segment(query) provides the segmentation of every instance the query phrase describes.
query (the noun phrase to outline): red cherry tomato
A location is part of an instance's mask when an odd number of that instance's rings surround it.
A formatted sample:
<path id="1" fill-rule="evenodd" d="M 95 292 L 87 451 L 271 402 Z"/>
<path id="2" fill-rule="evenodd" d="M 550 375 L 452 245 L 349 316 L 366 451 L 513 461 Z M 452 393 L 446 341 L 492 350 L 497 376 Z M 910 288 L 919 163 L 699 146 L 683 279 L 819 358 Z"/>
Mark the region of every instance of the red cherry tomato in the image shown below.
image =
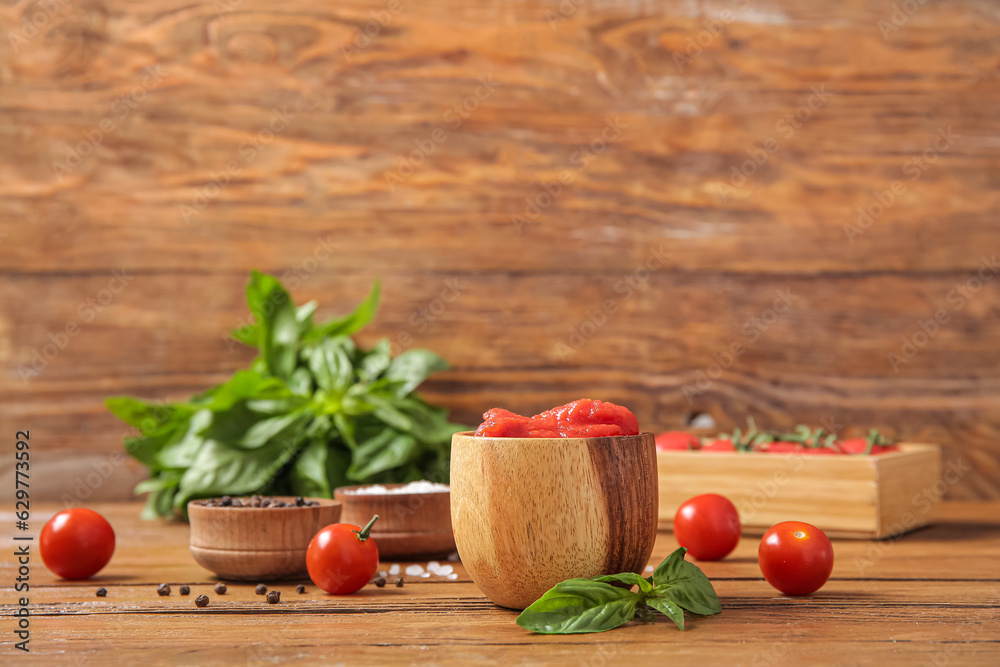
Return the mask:
<path id="1" fill-rule="evenodd" d="M 307 551 L 307 570 L 312 582 L 329 594 L 342 595 L 354 593 L 366 585 L 377 571 L 379 561 L 378 548 L 369 533 L 378 516 L 376 515 L 363 529 L 351 524 L 332 524 L 320 530 L 312 539 Z"/>
<path id="2" fill-rule="evenodd" d="M 57 513 L 43 526 L 39 540 L 40 554 L 46 567 L 57 576 L 71 580 L 87 579 L 101 570 L 111 559 L 115 546 L 115 534 L 109 522 L 100 514 L 85 508 L 72 508 Z"/>
<path id="3" fill-rule="evenodd" d="M 840 451 L 845 454 L 864 454 L 869 453 L 872 455 L 876 455 L 889 452 L 900 451 L 897 445 L 882 445 L 872 444 L 869 452 L 869 439 L 863 438 L 853 438 L 841 441 L 838 444 Z"/>
<path id="4" fill-rule="evenodd" d="M 657 451 L 682 450 L 697 450 L 700 446 L 700 442 L 699 438 L 689 433 L 681 431 L 670 431 L 659 434 L 655 438 L 655 446 Z"/>
<path id="5" fill-rule="evenodd" d="M 701 446 L 701 451 L 706 452 L 735 452 L 736 450 L 733 442 L 729 439 L 717 439 Z"/>
<path id="6" fill-rule="evenodd" d="M 759 547 L 758 558 L 760 568 L 765 578 L 773 587 L 789 596 L 806 596 L 820 589 L 827 581 L 832 571 L 834 559 L 832 544 L 824 532 L 809 523 L 790 521 L 776 524 L 764 534 Z"/>
<path id="7" fill-rule="evenodd" d="M 733 551 L 739 541 L 741 530 L 739 515 L 734 505 L 726 498 L 717 494 L 706 494 L 692 498 L 681 505 L 675 515 L 673 529 L 678 543 L 688 549 L 688 553 L 698 560 L 709 561 L 720 560 Z"/>

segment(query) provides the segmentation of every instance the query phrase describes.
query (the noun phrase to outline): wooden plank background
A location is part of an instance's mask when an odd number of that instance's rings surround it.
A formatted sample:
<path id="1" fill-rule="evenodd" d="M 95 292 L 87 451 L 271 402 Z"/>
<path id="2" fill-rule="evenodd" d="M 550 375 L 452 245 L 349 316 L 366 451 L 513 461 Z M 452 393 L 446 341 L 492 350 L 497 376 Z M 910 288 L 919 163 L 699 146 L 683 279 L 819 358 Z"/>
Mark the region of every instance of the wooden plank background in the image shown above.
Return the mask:
<path id="1" fill-rule="evenodd" d="M 443 353 L 455 368 L 424 388 L 468 424 L 495 404 L 530 412 L 585 395 L 632 406 L 645 430 L 682 427 L 694 413 L 708 413 L 725 429 L 753 414 L 766 427 L 824 420 L 846 433 L 877 425 L 904 439 L 943 443 L 946 459 L 973 468 L 947 490 L 952 499 L 1000 498 L 1000 290 L 995 276 L 1000 202 L 1000 16 L 990 0 L 913 3 L 910 14 L 889 2 L 761 0 L 684 2 L 393 0 L 314 2 L 215 1 L 17 0 L 0 5 L 0 314 L 0 405 L 5 431 L 32 430 L 35 496 L 75 502 L 126 497 L 142 471 L 117 455 L 124 430 L 102 407 L 103 396 L 125 393 L 165 399 L 200 391 L 248 362 L 248 353 L 227 343 L 224 333 L 246 321 L 242 286 L 251 267 L 286 274 L 297 300 L 319 299 L 323 315 L 352 308 L 375 278 L 383 279 L 383 307 L 362 341 L 388 336 L 401 348 L 420 345 Z M 5 457 L 0 480 L 13 476 Z"/>

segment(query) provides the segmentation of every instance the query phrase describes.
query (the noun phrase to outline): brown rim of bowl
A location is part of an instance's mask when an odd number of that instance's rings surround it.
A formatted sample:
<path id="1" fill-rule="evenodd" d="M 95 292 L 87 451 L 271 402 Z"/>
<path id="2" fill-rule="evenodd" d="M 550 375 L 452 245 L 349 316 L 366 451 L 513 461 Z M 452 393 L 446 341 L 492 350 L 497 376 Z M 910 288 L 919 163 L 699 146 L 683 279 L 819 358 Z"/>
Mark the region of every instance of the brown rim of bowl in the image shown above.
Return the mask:
<path id="1" fill-rule="evenodd" d="M 324 506 L 333 506 L 342 505 L 341 501 L 329 498 L 307 497 L 303 496 L 303 500 L 311 500 L 320 502 L 318 506 L 254 507 L 240 506 L 236 507 L 228 506 L 210 506 L 199 504 L 203 501 L 210 500 L 221 500 L 221 497 L 217 497 L 196 499 L 189 501 L 187 505 L 189 512 L 191 507 L 207 510 L 229 510 L 233 509 L 246 510 L 314 510 Z M 268 498 L 282 500 L 291 499 L 293 502 L 297 496 L 265 496 Z M 229 496 L 232 498 L 245 498 L 248 496 Z"/>
<path id="2" fill-rule="evenodd" d="M 454 435 L 472 438 L 479 440 L 516 440 L 527 441 L 552 442 L 563 442 L 571 440 L 601 440 L 613 438 L 638 438 L 649 435 L 655 438 L 655 434 L 651 432 L 640 432 L 639 434 L 618 436 L 573 437 L 548 437 L 544 438 L 524 437 L 494 436 L 476 436 L 474 431 L 456 432 Z"/>
<path id="3" fill-rule="evenodd" d="M 359 494 L 352 492 L 356 489 L 378 485 L 388 488 L 400 488 L 410 483 L 392 483 L 388 484 L 365 484 L 345 486 L 339 487 L 334 490 L 335 498 L 339 496 L 363 497 L 382 497 L 391 496 L 396 497 L 410 495 L 426 495 L 450 493 L 450 485 L 448 490 L 424 491 L 415 491 L 404 493 L 371 493 Z"/>

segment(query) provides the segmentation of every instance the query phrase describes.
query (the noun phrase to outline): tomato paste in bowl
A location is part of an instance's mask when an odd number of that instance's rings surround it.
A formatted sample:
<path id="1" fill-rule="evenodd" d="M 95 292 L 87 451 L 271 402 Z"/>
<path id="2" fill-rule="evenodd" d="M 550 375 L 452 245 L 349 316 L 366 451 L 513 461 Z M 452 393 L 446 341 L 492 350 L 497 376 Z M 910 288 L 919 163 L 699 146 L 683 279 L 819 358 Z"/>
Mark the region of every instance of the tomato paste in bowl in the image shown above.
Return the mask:
<path id="1" fill-rule="evenodd" d="M 580 438 L 637 435 L 639 431 L 636 417 L 629 409 L 612 403 L 588 399 L 580 399 L 530 417 L 523 416 L 501 408 L 494 408 L 483 414 L 484 420 L 475 432 L 475 436 L 486 437 L 550 438 Z"/>

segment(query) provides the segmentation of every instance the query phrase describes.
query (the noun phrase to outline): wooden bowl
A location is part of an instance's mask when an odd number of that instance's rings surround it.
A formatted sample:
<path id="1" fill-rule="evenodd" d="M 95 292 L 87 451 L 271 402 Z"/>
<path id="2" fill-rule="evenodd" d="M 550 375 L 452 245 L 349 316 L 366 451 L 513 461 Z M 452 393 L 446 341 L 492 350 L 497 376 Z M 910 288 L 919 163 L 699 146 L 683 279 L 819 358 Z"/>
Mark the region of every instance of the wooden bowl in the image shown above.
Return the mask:
<path id="1" fill-rule="evenodd" d="M 561 580 L 632 571 L 640 574 L 650 558 L 657 531 L 657 466 L 653 434 L 595 438 L 485 438 L 466 432 L 453 435 L 451 455 L 451 510 L 457 548 L 463 564 L 479 588 L 493 603 L 515 609 L 524 609 Z"/>
<path id="2" fill-rule="evenodd" d="M 363 526 L 377 513 L 379 517 L 370 533 L 375 540 L 381 559 L 399 558 L 443 557 L 455 552 L 455 542 L 451 524 L 450 493 L 446 491 L 422 493 L 358 494 L 352 492 L 365 485 L 340 487 L 333 493 L 343 506 L 342 522 Z M 404 484 L 385 484 L 388 489 L 399 488 Z"/>
<path id="3" fill-rule="evenodd" d="M 318 502 L 319 506 L 274 508 L 212 507 L 201 505 L 196 500 L 187 504 L 190 523 L 190 552 L 197 563 L 223 579 L 269 581 L 307 576 L 306 553 L 312 537 L 325 526 L 338 522 L 341 512 L 341 503 L 332 499 L 309 498 Z M 294 502 L 294 498 L 278 496 L 274 499 Z"/>

